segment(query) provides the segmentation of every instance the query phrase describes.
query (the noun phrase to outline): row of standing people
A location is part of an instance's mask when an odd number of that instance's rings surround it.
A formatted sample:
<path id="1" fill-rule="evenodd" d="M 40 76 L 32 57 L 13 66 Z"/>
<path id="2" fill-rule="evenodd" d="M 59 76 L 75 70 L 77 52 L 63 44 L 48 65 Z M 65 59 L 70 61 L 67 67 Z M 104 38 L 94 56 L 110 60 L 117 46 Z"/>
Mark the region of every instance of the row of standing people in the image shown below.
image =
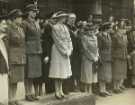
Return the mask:
<path id="1" fill-rule="evenodd" d="M 50 26 L 49 31 L 49 36 L 44 37 L 46 38 L 48 37 L 49 45 L 45 49 L 43 44 L 43 49 L 42 51 L 41 30 L 39 24 L 35 19 L 39 11 L 34 5 L 31 4 L 25 7 L 26 14 L 26 18 L 22 21 L 22 17 L 23 15 L 20 10 L 16 9 L 10 12 L 10 18 L 7 22 L 7 28 L 5 33 L 7 34 L 5 43 L 6 43 L 8 55 L 9 63 L 9 104 L 12 105 L 19 105 L 19 104 L 15 97 L 17 88 L 17 83 L 21 81 L 25 81 L 25 90 L 26 100 L 31 101 L 38 100 L 37 96 L 38 96 L 42 86 L 44 74 L 48 77 L 54 80 L 55 94 L 56 99 L 63 99 L 65 96 L 63 90 L 63 81 L 65 86 L 66 84 L 64 80 L 69 78 L 72 76 L 74 86 L 78 87 L 79 82 L 83 83 L 84 91 L 92 94 L 92 84 L 99 81 L 99 85 L 100 95 L 103 96 L 111 95 L 106 89 L 106 83 L 110 83 L 113 81 L 114 92 L 119 94 L 124 87 L 123 83 L 127 76 L 127 57 L 129 58 L 127 51 L 127 47 L 128 43 L 127 38 L 127 32 L 125 28 L 124 20 L 120 20 L 119 24 L 113 26 L 111 22 L 99 25 L 100 22 L 98 18 L 95 22 L 91 15 L 88 22 L 82 22 L 78 23 L 78 29 L 75 25 L 76 15 L 73 13 L 68 14 L 62 11 L 60 11 L 54 14 L 53 15 L 46 25 Z M 49 69 L 47 75 L 44 69 L 42 72 L 42 59 L 47 63 L 50 58 L 49 66 L 46 67 Z M 34 85 L 35 94 L 33 96 L 32 89 L 32 85 Z M 51 51 L 46 51 L 51 48 Z M 68 16 L 68 21 L 66 20 Z"/>

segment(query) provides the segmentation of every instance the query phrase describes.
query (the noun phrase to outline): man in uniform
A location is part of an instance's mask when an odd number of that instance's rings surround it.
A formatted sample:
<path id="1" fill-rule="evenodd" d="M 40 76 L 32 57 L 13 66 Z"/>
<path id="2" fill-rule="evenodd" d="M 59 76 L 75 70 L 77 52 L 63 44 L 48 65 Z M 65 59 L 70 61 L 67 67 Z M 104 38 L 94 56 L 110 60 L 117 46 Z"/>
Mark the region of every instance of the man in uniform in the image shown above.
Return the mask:
<path id="1" fill-rule="evenodd" d="M 26 79 L 25 83 L 26 93 L 26 100 L 31 101 L 38 100 L 37 96 L 38 96 L 39 91 L 39 87 L 38 83 L 42 75 L 42 71 L 41 66 L 42 66 L 41 59 L 42 50 L 41 41 L 40 36 L 41 38 L 41 29 L 40 31 L 39 26 L 36 22 L 35 19 L 37 15 L 37 14 L 39 11 L 35 5 L 34 4 L 31 4 L 27 5 L 25 9 L 27 17 L 26 18 L 23 23 L 24 23 L 24 29 L 26 37 L 26 55 L 27 59 L 25 79 Z M 32 95 L 32 85 L 34 85 L 35 93 L 35 95 Z"/>

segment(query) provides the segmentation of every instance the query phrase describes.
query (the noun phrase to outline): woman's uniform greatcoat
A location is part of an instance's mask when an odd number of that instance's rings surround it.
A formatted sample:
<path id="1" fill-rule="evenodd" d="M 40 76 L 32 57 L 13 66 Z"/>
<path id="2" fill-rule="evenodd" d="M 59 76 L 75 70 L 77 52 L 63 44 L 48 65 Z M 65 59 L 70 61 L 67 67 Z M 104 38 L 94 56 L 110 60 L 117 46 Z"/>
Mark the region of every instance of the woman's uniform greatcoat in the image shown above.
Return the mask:
<path id="1" fill-rule="evenodd" d="M 15 24 L 15 23 L 11 23 L 13 24 L 8 25 L 8 31 L 7 29 L 8 35 L 8 48 L 9 64 L 9 79 L 10 83 L 15 83 L 20 82 L 24 80 L 24 69 L 26 62 L 25 44 L 25 35 L 23 30 L 21 26 Z"/>
<path id="2" fill-rule="evenodd" d="M 127 39 L 126 30 L 124 29 L 118 29 L 114 35 L 112 37 L 112 62 L 113 60 L 112 65 L 112 76 L 114 81 L 117 80 L 115 81 L 119 80 L 118 81 L 122 79 L 126 79 L 127 77 L 127 43 L 128 43 Z"/>
<path id="3" fill-rule="evenodd" d="M 132 66 L 132 69 L 130 73 L 129 74 L 130 78 L 131 76 L 132 81 L 132 85 L 135 85 L 135 29 L 134 29 L 130 30 L 130 32 L 128 34 L 128 53 L 129 53 L 131 58 L 130 61 L 129 66 Z"/>
<path id="4" fill-rule="evenodd" d="M 38 78 L 42 76 L 42 65 L 41 60 L 42 48 L 41 35 L 41 31 L 38 24 L 34 21 L 36 20 L 25 19 L 27 20 L 24 20 L 23 25 L 26 37 L 26 60 L 27 64 L 26 65 L 26 69 L 25 74 L 26 78 Z"/>
<path id="5" fill-rule="evenodd" d="M 101 63 L 99 67 L 98 76 L 99 81 L 107 82 L 111 82 L 112 78 L 112 74 L 111 61 L 111 44 L 112 40 L 111 42 L 111 37 L 109 33 L 107 32 L 101 32 L 101 33 L 98 37 L 99 54 L 100 56 L 100 63 Z"/>
<path id="6" fill-rule="evenodd" d="M 73 48 L 72 43 L 68 29 L 64 24 L 55 24 L 52 28 L 52 37 L 54 41 L 54 43 L 52 47 L 51 59 L 49 75 L 50 78 L 61 79 L 66 79 L 70 77 L 71 76 L 72 76 L 71 66 L 70 61 L 70 57 L 69 52 L 71 55 Z"/>
<path id="7" fill-rule="evenodd" d="M 81 32 L 81 36 L 82 48 L 83 46 L 82 51 L 82 57 L 81 72 L 81 82 L 86 84 L 90 84 L 98 82 L 97 81 L 97 74 L 94 70 L 93 67 L 93 63 L 98 60 L 98 48 L 97 37 L 94 32 L 95 31 L 88 31 L 84 32 L 86 31 L 82 32 L 84 31 Z"/>

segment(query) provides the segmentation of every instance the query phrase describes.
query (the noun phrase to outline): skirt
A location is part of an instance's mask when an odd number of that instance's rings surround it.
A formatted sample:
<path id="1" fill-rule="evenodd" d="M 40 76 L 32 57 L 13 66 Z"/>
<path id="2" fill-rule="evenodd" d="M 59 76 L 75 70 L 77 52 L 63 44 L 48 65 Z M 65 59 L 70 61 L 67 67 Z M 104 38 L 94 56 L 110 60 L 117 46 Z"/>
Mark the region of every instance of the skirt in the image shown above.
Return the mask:
<path id="1" fill-rule="evenodd" d="M 102 82 L 105 82 L 110 83 L 112 80 L 112 69 L 111 62 L 103 62 L 102 65 L 99 66 L 98 75 L 98 80 Z"/>
<path id="2" fill-rule="evenodd" d="M 135 76 L 135 55 L 133 55 L 131 59 L 132 59 L 132 68 L 133 66 L 132 71 L 132 75 Z"/>
<path id="3" fill-rule="evenodd" d="M 10 83 L 12 83 L 23 82 L 24 80 L 24 67 L 26 66 L 19 64 L 12 64 L 14 65 L 10 65 L 10 72 L 9 79 Z"/>
<path id="4" fill-rule="evenodd" d="M 112 77 L 113 81 L 118 81 L 123 79 L 123 80 L 127 78 L 127 60 L 115 59 L 114 58 L 112 65 Z"/>
<path id="5" fill-rule="evenodd" d="M 49 78 L 60 79 L 66 79 L 72 76 L 71 66 L 70 62 L 70 58 L 68 57 L 66 57 L 62 55 L 61 54 L 58 50 L 54 44 L 52 47 L 51 59 L 50 66 L 49 74 Z"/>
<path id="6" fill-rule="evenodd" d="M 0 74 L 0 84 L 1 82 L 0 89 L 0 103 L 7 103 L 8 101 L 8 75 L 6 74 Z"/>
<path id="7" fill-rule="evenodd" d="M 93 67 L 93 62 L 84 57 L 82 58 L 81 71 L 81 82 L 87 84 L 97 83 L 97 74 L 98 73 L 94 72 Z"/>
<path id="8" fill-rule="evenodd" d="M 132 59 L 132 67 L 131 76 L 130 74 L 132 81 L 132 85 L 135 85 L 135 55 L 133 55 L 131 59 Z"/>
<path id="9" fill-rule="evenodd" d="M 30 54 L 28 55 L 27 56 L 27 62 L 25 70 L 25 77 L 31 79 L 40 78 L 42 75 L 42 68 L 41 55 L 39 54 Z"/>

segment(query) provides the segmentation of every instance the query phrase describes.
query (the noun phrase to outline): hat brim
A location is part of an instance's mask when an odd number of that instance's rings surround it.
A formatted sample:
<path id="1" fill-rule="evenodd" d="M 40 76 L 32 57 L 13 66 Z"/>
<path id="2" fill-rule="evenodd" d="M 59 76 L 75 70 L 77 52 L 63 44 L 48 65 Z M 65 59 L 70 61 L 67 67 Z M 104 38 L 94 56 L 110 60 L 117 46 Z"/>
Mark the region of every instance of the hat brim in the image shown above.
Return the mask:
<path id="1" fill-rule="evenodd" d="M 22 14 L 17 16 L 15 17 L 22 17 L 26 15 Z"/>
<path id="2" fill-rule="evenodd" d="M 61 14 L 63 15 L 56 16 L 52 16 L 52 19 L 56 19 L 62 17 L 68 17 L 68 14 Z"/>
<path id="3" fill-rule="evenodd" d="M 39 9 L 28 9 L 24 11 L 26 12 L 24 13 L 27 13 L 31 11 L 39 12 Z"/>

